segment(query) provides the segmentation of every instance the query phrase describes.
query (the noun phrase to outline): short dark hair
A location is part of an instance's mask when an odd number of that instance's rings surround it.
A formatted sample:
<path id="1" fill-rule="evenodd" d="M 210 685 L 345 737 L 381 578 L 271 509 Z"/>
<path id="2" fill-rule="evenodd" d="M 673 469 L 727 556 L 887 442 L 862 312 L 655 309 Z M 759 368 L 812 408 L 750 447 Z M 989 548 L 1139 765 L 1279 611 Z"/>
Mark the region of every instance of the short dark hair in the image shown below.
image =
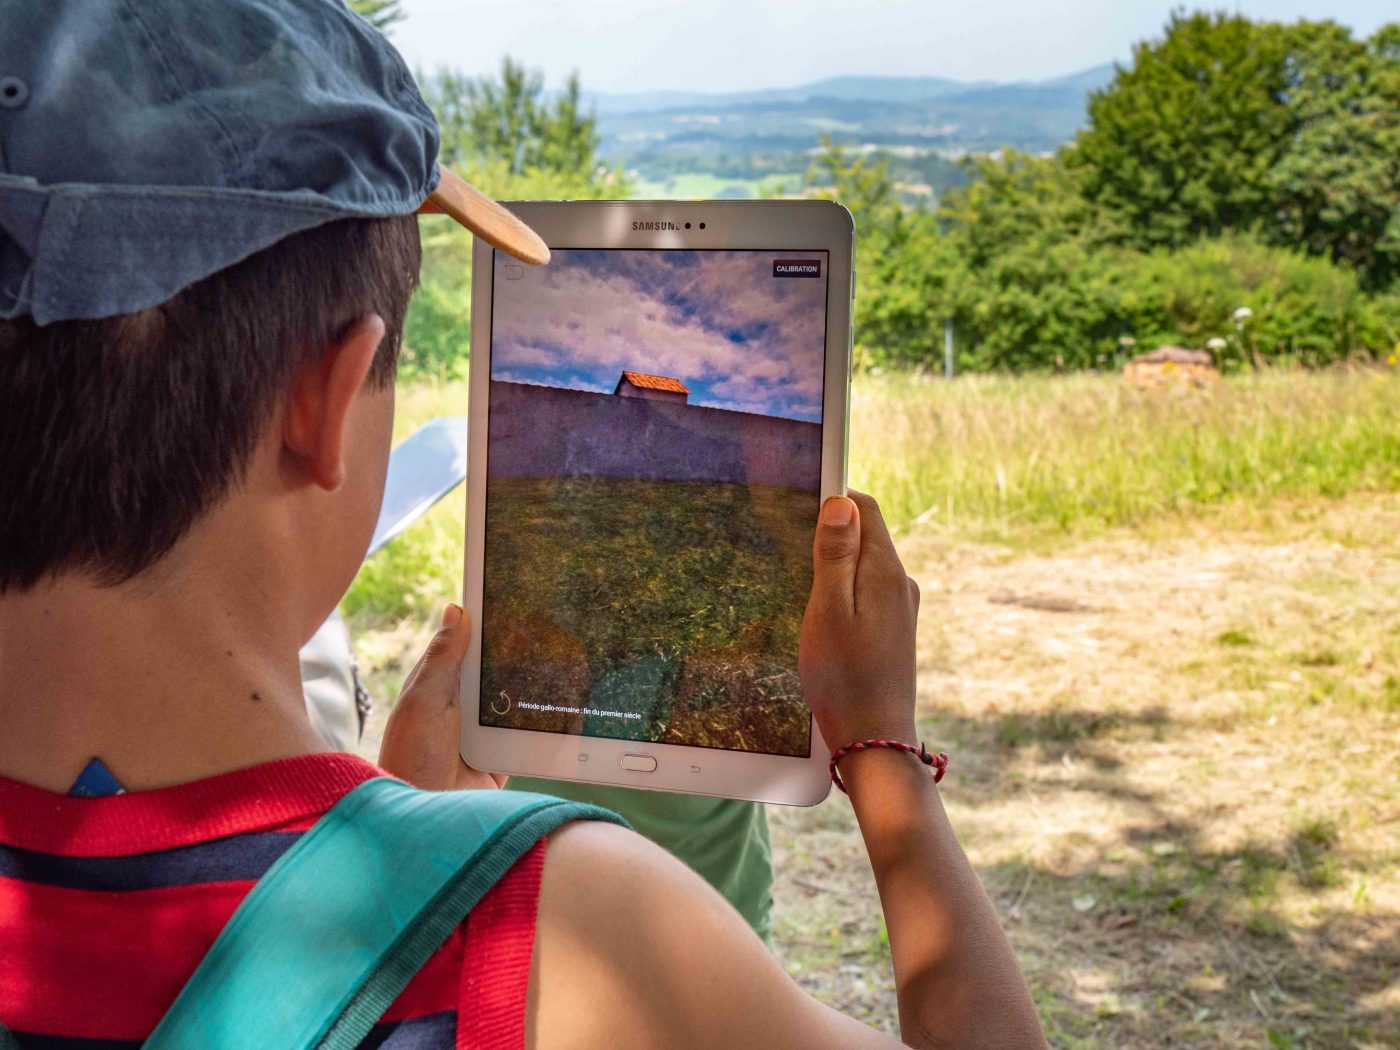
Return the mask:
<path id="1" fill-rule="evenodd" d="M 389 218 L 340 220 L 297 233 L 183 290 L 162 305 L 118 317 L 37 326 L 28 318 L 0 322 L 0 592 L 23 590 L 62 573 L 80 573 L 108 587 L 130 580 L 160 560 L 243 476 L 260 433 L 282 402 L 294 372 L 336 340 L 362 315 L 376 311 L 388 328 L 370 375 L 380 388 L 393 382 L 408 302 L 417 283 L 421 253 L 415 216 Z"/>

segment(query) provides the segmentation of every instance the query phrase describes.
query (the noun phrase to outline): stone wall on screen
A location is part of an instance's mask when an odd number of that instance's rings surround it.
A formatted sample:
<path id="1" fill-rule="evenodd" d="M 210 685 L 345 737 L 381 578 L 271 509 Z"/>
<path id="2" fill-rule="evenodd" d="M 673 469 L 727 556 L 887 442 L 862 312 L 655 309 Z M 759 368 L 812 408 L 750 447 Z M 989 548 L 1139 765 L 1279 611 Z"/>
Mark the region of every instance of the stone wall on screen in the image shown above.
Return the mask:
<path id="1" fill-rule="evenodd" d="M 495 380 L 491 381 L 489 470 L 492 476 L 527 478 L 587 476 L 652 480 L 707 480 L 818 489 L 820 482 L 821 429 L 818 423 L 633 397 Z"/>

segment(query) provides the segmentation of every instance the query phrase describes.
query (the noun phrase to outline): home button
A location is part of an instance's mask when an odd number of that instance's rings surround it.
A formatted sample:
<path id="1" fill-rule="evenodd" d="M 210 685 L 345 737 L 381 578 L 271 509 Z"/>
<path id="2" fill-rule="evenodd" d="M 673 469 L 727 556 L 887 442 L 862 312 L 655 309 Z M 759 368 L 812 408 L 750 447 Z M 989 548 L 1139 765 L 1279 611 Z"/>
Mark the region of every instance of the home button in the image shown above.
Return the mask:
<path id="1" fill-rule="evenodd" d="M 653 756 L 641 754 L 623 754 L 620 759 L 620 765 L 623 770 L 648 773 L 656 771 L 658 761 Z"/>

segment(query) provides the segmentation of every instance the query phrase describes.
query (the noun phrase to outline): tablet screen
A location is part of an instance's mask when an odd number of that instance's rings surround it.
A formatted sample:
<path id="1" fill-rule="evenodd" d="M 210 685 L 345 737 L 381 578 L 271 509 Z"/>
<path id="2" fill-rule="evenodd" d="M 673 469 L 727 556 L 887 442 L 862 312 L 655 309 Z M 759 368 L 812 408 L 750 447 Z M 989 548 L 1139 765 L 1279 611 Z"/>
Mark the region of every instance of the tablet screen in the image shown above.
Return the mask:
<path id="1" fill-rule="evenodd" d="M 480 720 L 482 725 L 792 756 L 810 755 L 810 716 L 800 694 L 796 663 L 798 633 L 811 582 L 811 538 L 819 506 L 828 262 L 826 251 L 555 249 L 547 267 L 528 267 L 495 252 L 491 315 Z"/>

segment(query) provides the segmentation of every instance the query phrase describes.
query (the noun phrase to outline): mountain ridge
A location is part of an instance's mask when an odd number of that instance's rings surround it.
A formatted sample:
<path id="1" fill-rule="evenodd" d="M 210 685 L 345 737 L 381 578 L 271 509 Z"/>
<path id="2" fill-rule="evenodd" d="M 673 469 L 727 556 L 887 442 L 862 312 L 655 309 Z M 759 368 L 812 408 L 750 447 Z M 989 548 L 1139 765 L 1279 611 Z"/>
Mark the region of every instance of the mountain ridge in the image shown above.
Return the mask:
<path id="1" fill-rule="evenodd" d="M 1119 66 L 1103 65 L 1042 81 L 960 81 L 939 77 L 836 76 L 792 87 L 730 92 L 652 92 L 584 97 L 597 115 L 601 156 L 631 172 L 644 196 L 737 197 L 758 195 L 774 181 L 788 186 L 802 177 L 823 140 L 864 151 L 880 151 L 894 159 L 894 174 L 909 199 L 929 201 L 969 177 L 957 160 L 966 154 L 1010 149 L 1048 154 L 1071 140 L 1085 122 L 1089 95 L 1111 82 Z"/>
<path id="2" fill-rule="evenodd" d="M 1091 90 L 1109 82 L 1117 66 L 1109 63 L 1043 80 L 958 80 L 953 78 L 925 76 L 839 75 L 793 86 L 731 91 L 659 91 L 616 93 L 585 93 L 584 101 L 602 116 L 669 111 L 699 107 L 726 109 L 746 105 L 814 101 L 820 99 L 892 103 L 917 103 L 1003 89 L 1030 90 Z"/>

